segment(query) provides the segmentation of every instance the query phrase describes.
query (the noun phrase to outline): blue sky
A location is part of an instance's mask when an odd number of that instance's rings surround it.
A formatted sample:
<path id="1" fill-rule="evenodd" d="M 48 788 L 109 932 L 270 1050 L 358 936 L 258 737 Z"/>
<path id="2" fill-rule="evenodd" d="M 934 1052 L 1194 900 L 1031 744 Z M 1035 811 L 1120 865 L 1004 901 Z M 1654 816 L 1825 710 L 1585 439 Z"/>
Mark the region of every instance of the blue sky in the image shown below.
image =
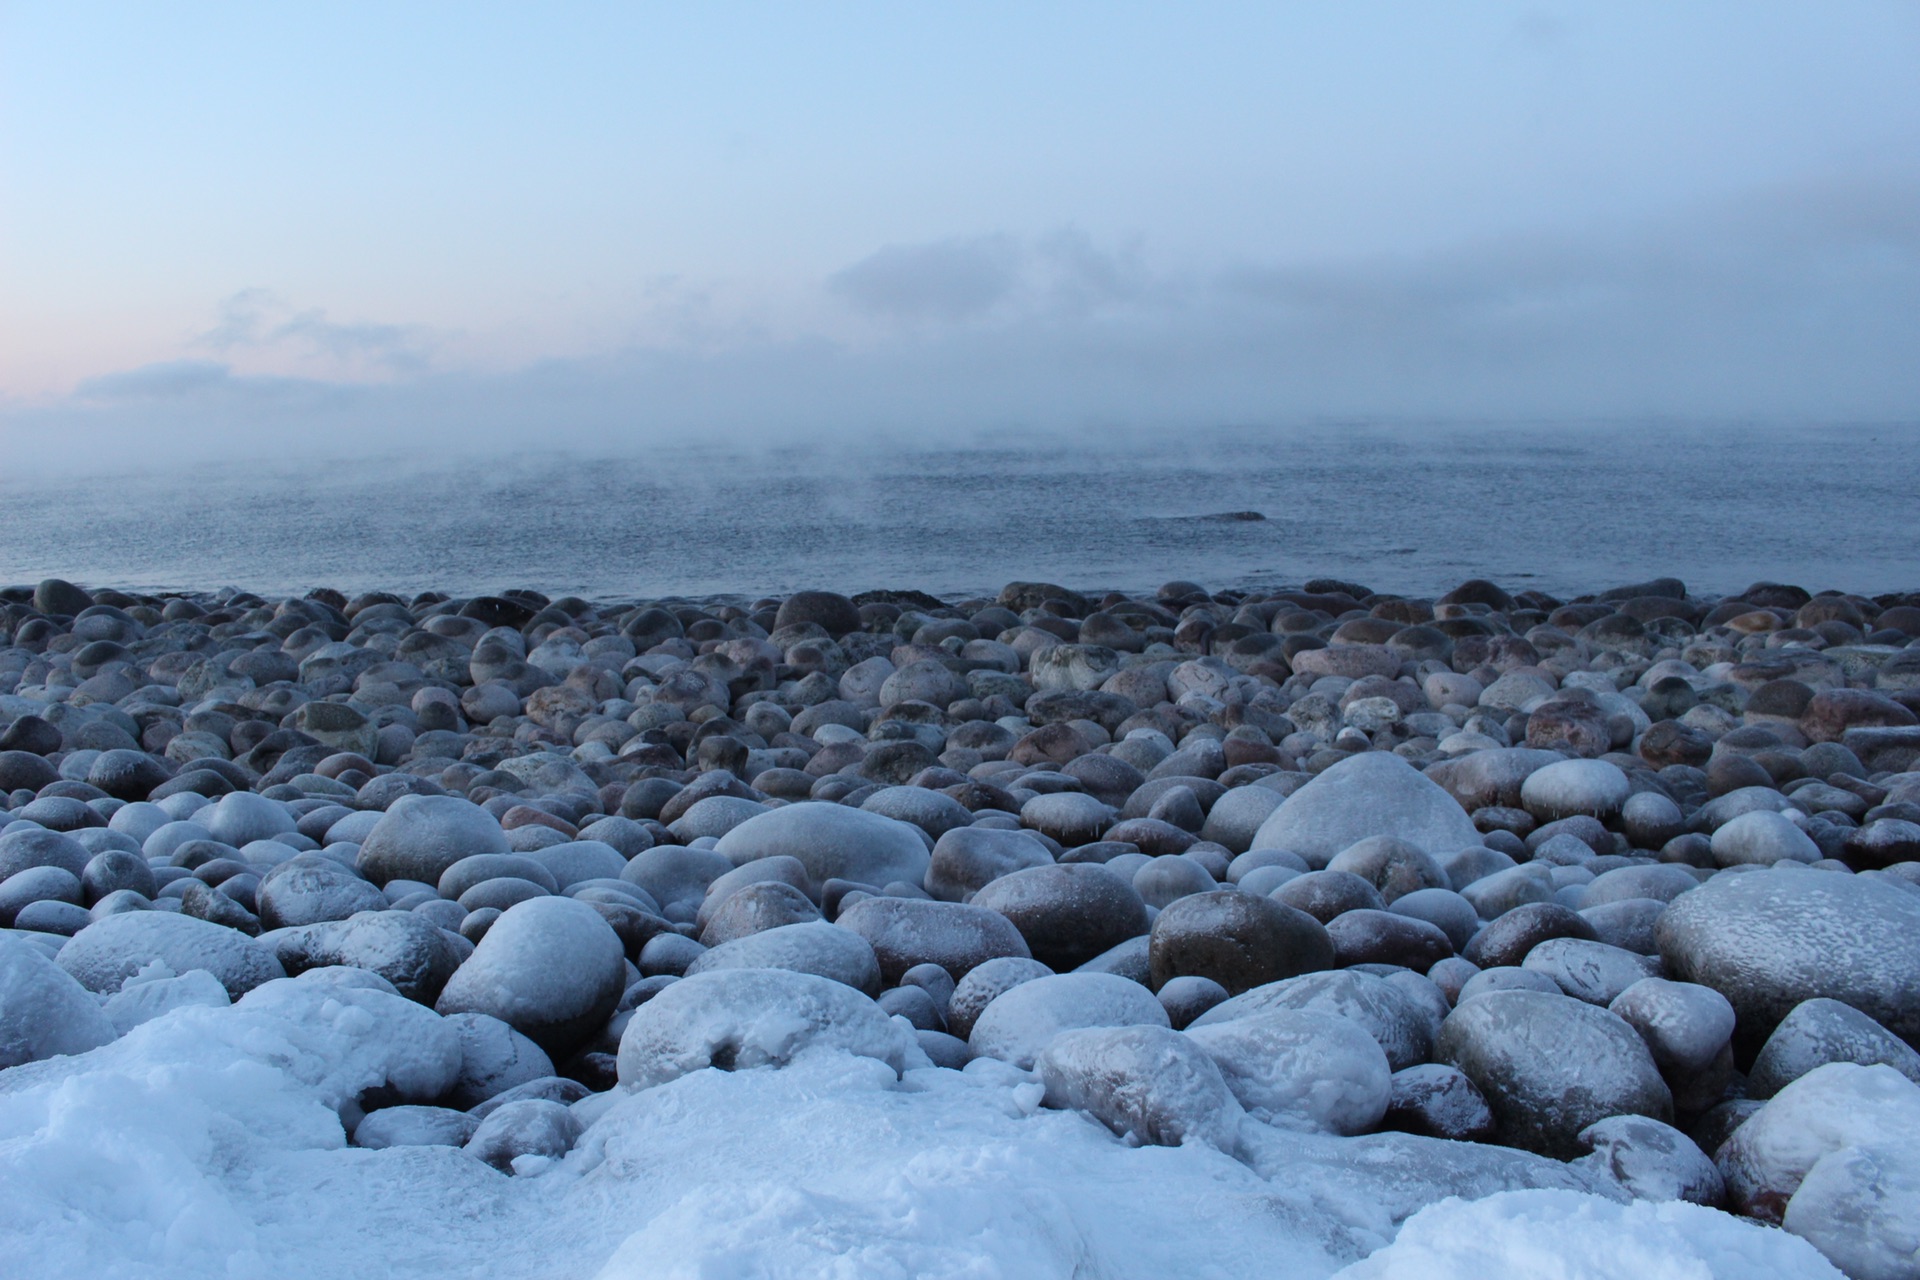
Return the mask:
<path id="1" fill-rule="evenodd" d="M 1343 412 L 1403 417 L 1656 415 L 1914 418 L 1920 407 L 1920 4 L 1906 2 L 1507 4 L 1362 3 L 1320 4 L 322 5 L 0 3 L 0 436 L 12 452 L 76 418 L 131 439 L 285 440 L 321 428 L 383 438 L 612 441 L 670 430 L 786 431 L 1279 421 Z"/>

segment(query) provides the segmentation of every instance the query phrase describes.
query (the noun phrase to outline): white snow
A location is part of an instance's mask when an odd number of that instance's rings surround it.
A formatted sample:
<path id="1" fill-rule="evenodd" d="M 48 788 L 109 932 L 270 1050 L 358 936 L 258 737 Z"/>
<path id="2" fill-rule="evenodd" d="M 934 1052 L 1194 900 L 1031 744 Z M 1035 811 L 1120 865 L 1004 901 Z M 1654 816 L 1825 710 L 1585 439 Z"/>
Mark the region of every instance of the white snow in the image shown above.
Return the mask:
<path id="1" fill-rule="evenodd" d="M 1393 1244 L 1339 1274 L 1339 1280 L 1842 1280 L 1841 1274 L 1804 1239 L 1684 1202 L 1616 1204 L 1565 1190 L 1508 1191 L 1471 1202 L 1450 1198 L 1409 1218 Z"/>
<path id="2" fill-rule="evenodd" d="M 389 996 L 281 980 L 231 1006 L 177 1006 L 100 1049 L 0 1072 L 0 1269 L 12 1280 L 58 1277 L 260 1280 L 497 1276 L 524 1278 L 812 1277 L 1263 1277 L 1323 1280 L 1389 1243 L 1395 1220 L 1424 1205 L 1391 1248 L 1345 1276 L 1652 1278 L 1832 1274 L 1804 1242 L 1690 1206 L 1625 1205 L 1572 1191 L 1530 1192 L 1434 1205 L 1448 1194 L 1496 1191 L 1551 1163 L 1484 1147 L 1483 1175 L 1451 1176 L 1440 1145 L 1396 1135 L 1346 1140 L 1260 1128 L 1247 1163 L 1205 1145 L 1135 1148 L 1078 1112 L 1041 1110 L 1037 1077 L 1000 1062 L 897 1073 L 885 1063 L 823 1047 L 780 1069 L 700 1070 L 641 1093 L 606 1095 L 575 1105 L 586 1133 L 562 1160 L 521 1157 L 511 1178 L 450 1147 L 363 1150 L 346 1146 L 341 1115 L 357 1120 L 356 1095 L 446 1069 L 412 1018 L 387 1018 Z M 1568 1253 L 1566 1270 L 1542 1269 L 1540 1260 Z"/>

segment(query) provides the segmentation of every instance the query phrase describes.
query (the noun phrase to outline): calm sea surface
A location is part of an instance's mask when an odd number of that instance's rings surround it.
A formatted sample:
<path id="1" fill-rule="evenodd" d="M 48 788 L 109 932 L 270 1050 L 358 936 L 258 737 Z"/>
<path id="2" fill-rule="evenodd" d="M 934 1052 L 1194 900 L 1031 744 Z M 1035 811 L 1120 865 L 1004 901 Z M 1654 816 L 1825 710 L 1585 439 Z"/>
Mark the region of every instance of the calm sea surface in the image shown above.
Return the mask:
<path id="1" fill-rule="evenodd" d="M 447 465 L 411 460 L 264 464 L 86 478 L 0 478 L 0 582 L 54 577 L 144 589 L 196 589 L 232 584 L 275 594 L 319 586 L 469 593 L 519 586 L 599 598 L 910 586 L 948 596 L 987 591 L 1012 578 L 1037 578 L 1085 588 L 1141 589 L 1185 577 L 1215 588 L 1279 585 L 1332 575 L 1393 592 L 1436 593 L 1471 575 L 1567 594 L 1669 573 L 1699 592 L 1728 593 L 1763 578 L 1867 592 L 1920 589 L 1920 428 L 1436 428 L 1194 432 L 1184 436 L 1002 440 L 962 448 L 898 445 L 749 451 L 680 445 L 614 458 L 516 454 Z"/>

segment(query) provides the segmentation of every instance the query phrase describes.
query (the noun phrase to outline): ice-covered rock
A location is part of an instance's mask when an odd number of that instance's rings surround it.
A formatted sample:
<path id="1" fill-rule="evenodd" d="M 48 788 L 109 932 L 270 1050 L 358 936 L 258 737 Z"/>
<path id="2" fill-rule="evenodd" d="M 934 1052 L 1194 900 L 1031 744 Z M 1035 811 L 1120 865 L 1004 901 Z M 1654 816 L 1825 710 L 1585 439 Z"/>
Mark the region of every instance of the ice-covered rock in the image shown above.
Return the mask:
<path id="1" fill-rule="evenodd" d="M 1624 772 L 1613 764 L 1602 760 L 1572 759 L 1548 764 L 1528 775 L 1522 785 L 1520 795 L 1522 805 L 1543 823 L 1577 815 L 1585 815 L 1605 819 L 1619 812 L 1631 793 L 1631 786 Z"/>
<path id="2" fill-rule="evenodd" d="M 612 927 L 587 904 L 560 897 L 545 897 L 517 904 L 495 920 L 474 952 L 450 977 L 434 1006 L 443 1014 L 479 1011 L 501 1019 L 552 1053 L 565 1053 L 606 1020 L 617 1003 L 625 984 L 624 948 Z"/>
<path id="3" fill-rule="evenodd" d="M 1660 976 L 1660 961 L 1599 942 L 1576 938 L 1553 938 L 1539 943 L 1528 951 L 1520 967 L 1549 976 L 1564 993 L 1592 1004 L 1606 1006 L 1631 986 L 1646 979 Z"/>
<path id="4" fill-rule="evenodd" d="M 1186 1034 L 1214 1060 L 1235 1098 L 1258 1119 L 1339 1134 L 1365 1133 L 1379 1125 L 1394 1092 L 1386 1055 L 1365 1028 L 1347 1018 L 1310 1010 L 1277 1008 L 1222 1022 L 1190 1027 Z"/>
<path id="5" fill-rule="evenodd" d="M 1449 1199 L 1421 1210 L 1405 1222 L 1392 1244 L 1338 1273 L 1337 1280 L 1488 1280 L 1492 1277 L 1556 1274 L 1588 1280 L 1841 1280 L 1841 1276 L 1806 1242 L 1686 1201 L 1613 1204 L 1571 1190 L 1509 1190 L 1481 1199 Z"/>
<path id="6" fill-rule="evenodd" d="M 463 951 L 440 929 L 419 913 L 369 909 L 346 919 L 328 921 L 268 935 L 277 957 L 290 974 L 330 966 L 350 967 L 378 974 L 406 997 L 428 1004 L 436 1000 L 463 960 Z"/>
<path id="7" fill-rule="evenodd" d="M 1395 1071 L 1429 1060 L 1434 1046 L 1428 1021 L 1409 996 L 1377 975 L 1351 970 L 1327 970 L 1257 987 L 1210 1009 L 1195 1020 L 1189 1030 L 1277 1009 L 1311 1010 L 1351 1019 L 1375 1038 Z"/>
<path id="8" fill-rule="evenodd" d="M 119 1032 L 87 989 L 33 946 L 0 937 L 0 1070 L 57 1055 L 82 1053 L 113 1040 Z"/>
<path id="9" fill-rule="evenodd" d="M 968 1038 L 975 1055 L 996 1058 L 1030 1070 L 1042 1051 L 1060 1032 L 1091 1027 L 1155 1026 L 1170 1028 L 1167 1014 L 1151 992 L 1137 982 L 1107 973 L 1071 973 L 1041 977 L 1015 985 L 995 998 L 976 1018 Z"/>
<path id="10" fill-rule="evenodd" d="M 125 980 L 157 960 L 176 973 L 204 969 L 220 981 L 231 997 L 238 998 L 266 981 L 286 976 L 274 954 L 254 939 L 231 928 L 180 914 L 152 911 L 108 915 L 83 929 L 60 950 L 59 965 L 91 991 L 107 993 L 118 991 Z"/>
<path id="11" fill-rule="evenodd" d="M 698 919 L 701 925 L 700 942 L 712 948 L 765 930 L 821 920 L 820 910 L 803 891 L 784 881 L 771 879 L 752 882 L 723 893 L 717 885 L 705 903 Z"/>
<path id="12" fill-rule="evenodd" d="M 237 1007 L 294 1021 L 310 1020 L 350 1037 L 357 1047 L 351 1066 L 358 1072 L 356 1098 L 375 1093 L 377 1102 L 429 1102 L 444 1096 L 457 1080 L 463 1060 L 460 1039 L 454 1028 L 433 1011 L 388 991 L 297 979 L 278 979 L 256 988 L 236 1003 Z"/>
<path id="13" fill-rule="evenodd" d="M 1479 1089 L 1458 1069 L 1445 1064 L 1431 1063 L 1408 1067 L 1392 1074 L 1390 1102 L 1380 1124 L 1386 1128 L 1433 1138 L 1457 1141 L 1490 1142 L 1497 1132 L 1492 1113 Z"/>
<path id="14" fill-rule="evenodd" d="M 479 1122 L 465 1112 L 442 1107 L 426 1105 L 400 1105 L 371 1112 L 355 1126 L 352 1137 L 355 1146 L 371 1149 L 414 1146 L 462 1147 L 472 1135 Z"/>
<path id="15" fill-rule="evenodd" d="M 1891 1136 L 1920 1132 L 1920 1088 L 1889 1066 L 1836 1063 L 1822 1066 L 1786 1086 L 1732 1134 L 1715 1154 L 1733 1207 L 1761 1220 L 1778 1224 L 1806 1175 L 1825 1156 L 1847 1148 L 1875 1144 Z"/>
<path id="16" fill-rule="evenodd" d="M 1086 1111 L 1120 1136 L 1141 1144 L 1174 1146 L 1194 1140 L 1231 1151 L 1236 1141 L 1242 1111 L 1213 1059 L 1190 1039 L 1163 1026 L 1086 1027 L 1062 1032 L 1050 1041 L 1036 1062 L 1048 1106 Z"/>
<path id="17" fill-rule="evenodd" d="M 1702 1110 L 1719 1100 L 1735 1068 L 1730 1041 L 1737 1021 L 1732 1005 L 1714 989 L 1699 985 L 1650 976 L 1624 989 L 1607 1008 L 1628 1023 L 1642 1038 L 1672 1092 L 1677 1110 L 1688 1112 Z"/>
<path id="18" fill-rule="evenodd" d="M 579 1136 L 582 1126 L 569 1108 L 555 1101 L 540 1099 L 524 1099 L 500 1106 L 479 1122 L 464 1147 L 468 1154 L 504 1172 L 517 1171 L 525 1166 L 515 1163 L 527 1157 L 543 1157 L 550 1160 L 565 1156 Z"/>
<path id="19" fill-rule="evenodd" d="M 873 1001 L 845 984 L 812 975 L 779 970 L 715 970 L 675 982 L 635 1010 L 622 1035 L 618 1057 L 619 1082 L 630 1089 L 647 1089 L 709 1067 L 730 1070 L 783 1066 L 808 1051 L 837 1051 L 880 1060 L 898 1072 L 922 1061 L 912 1033 L 886 1015 Z"/>
<path id="20" fill-rule="evenodd" d="M 1821 1156 L 1808 1171 L 1786 1207 L 1783 1224 L 1788 1231 L 1809 1241 L 1852 1280 L 1910 1280 L 1920 1273 L 1920 1231 L 1920 1156 L 1909 1137 L 1888 1136 L 1879 1140 L 1841 1148 Z"/>
<path id="21" fill-rule="evenodd" d="M 57 867 L 78 878 L 83 876 L 90 857 L 88 850 L 71 836 L 22 822 L 6 828 L 0 836 L 0 883 L 32 868 Z"/>
<path id="22" fill-rule="evenodd" d="M 122 985 L 120 991 L 109 997 L 101 1008 L 118 1033 L 124 1035 L 135 1027 L 182 1007 L 225 1007 L 231 1003 L 228 992 L 213 975 L 202 969 L 175 976 L 163 965 L 157 963 Z"/>
<path id="23" fill-rule="evenodd" d="M 1591 1152 L 1576 1161 L 1610 1178 L 1636 1199 L 1658 1201 L 1682 1200 L 1717 1208 L 1725 1197 L 1724 1181 L 1712 1160 L 1687 1135 L 1664 1123 L 1641 1115 L 1616 1115 L 1589 1125 L 1576 1139 Z"/>
<path id="24" fill-rule="evenodd" d="M 1850 1062 L 1862 1065 L 1883 1064 L 1898 1070 L 1909 1079 L 1920 1084 L 1920 1054 L 1867 1015 L 1836 1000 L 1815 997 L 1793 1008 L 1769 1037 L 1749 1070 L 1748 1097 L 1770 1098 L 1794 1080 L 1829 1062 Z"/>
<path id="25" fill-rule="evenodd" d="M 985 961 L 959 980 L 947 1002 L 946 1017 L 949 1032 L 963 1040 L 968 1037 L 979 1014 L 999 995 L 1015 986 L 1054 973 L 1049 967 L 1035 960 L 1011 957 Z"/>
<path id="26" fill-rule="evenodd" d="M 340 920 L 363 911 L 383 911 L 389 903 L 379 889 L 333 859 L 320 854 L 297 855 L 275 867 L 262 877 L 256 895 L 261 926 L 268 930 Z"/>
<path id="27" fill-rule="evenodd" d="M 453 1106 L 468 1109 L 529 1081 L 551 1077 L 554 1072 L 550 1057 L 536 1044 L 503 1021 L 488 1014 L 468 1012 L 447 1015 L 443 1021 L 458 1035 L 462 1063 L 447 1096 Z"/>

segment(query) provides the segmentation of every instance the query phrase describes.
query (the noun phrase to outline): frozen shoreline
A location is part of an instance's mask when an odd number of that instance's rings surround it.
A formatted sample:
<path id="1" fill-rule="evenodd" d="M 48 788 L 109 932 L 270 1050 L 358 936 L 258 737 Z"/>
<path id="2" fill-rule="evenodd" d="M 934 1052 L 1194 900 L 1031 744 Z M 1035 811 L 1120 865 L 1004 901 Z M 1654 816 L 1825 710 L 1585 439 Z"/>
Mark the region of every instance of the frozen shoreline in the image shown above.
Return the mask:
<path id="1" fill-rule="evenodd" d="M 1383 595 L 1338 580 L 1254 595 L 1176 582 L 1128 597 L 1023 581 L 973 601 L 808 592 L 732 605 L 505 596 L 150 597 L 53 581 L 0 595 L 0 1040 L 0 1252 L 22 1275 L 792 1275 L 1521 1277 L 1553 1262 L 1590 1278 L 1824 1275 L 1821 1250 L 1858 1280 L 1898 1277 L 1920 1169 L 1884 1136 L 1920 1124 L 1920 768 L 1920 605 L 1763 583 L 1718 600 L 1662 579 L 1570 602 L 1471 580 L 1436 598 Z"/>

